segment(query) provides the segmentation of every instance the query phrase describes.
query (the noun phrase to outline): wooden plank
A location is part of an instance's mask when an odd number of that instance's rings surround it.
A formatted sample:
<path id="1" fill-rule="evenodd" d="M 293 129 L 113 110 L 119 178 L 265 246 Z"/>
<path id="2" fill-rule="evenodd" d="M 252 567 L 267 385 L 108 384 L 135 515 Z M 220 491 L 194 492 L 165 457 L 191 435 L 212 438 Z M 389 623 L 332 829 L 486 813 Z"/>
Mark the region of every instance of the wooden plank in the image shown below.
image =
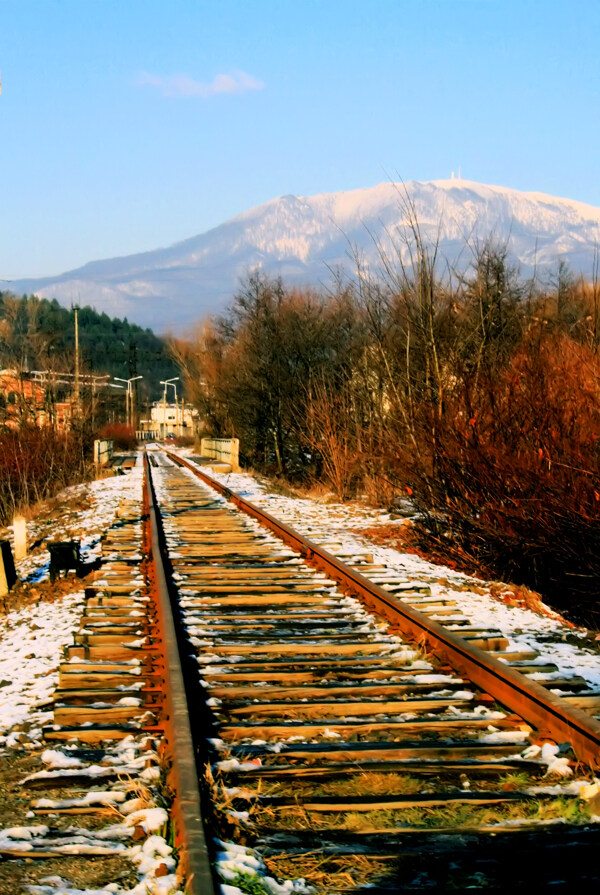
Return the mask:
<path id="1" fill-rule="evenodd" d="M 270 644 L 289 645 L 296 643 L 300 645 L 330 644 L 332 649 L 336 649 L 345 642 L 349 641 L 356 643 L 357 634 L 362 632 L 354 630 L 338 633 L 328 632 L 324 633 L 296 632 L 291 630 L 279 629 L 261 633 L 260 639 L 252 629 L 245 633 L 241 631 L 232 631 L 228 637 L 224 631 L 213 631 L 210 625 L 192 625 L 188 625 L 190 633 L 194 634 L 194 629 L 199 628 L 202 633 L 197 635 L 205 639 L 212 640 L 216 650 L 220 651 L 223 646 L 251 644 L 255 646 L 258 652 Z M 366 638 L 359 645 L 372 644 L 380 645 L 381 641 L 372 641 Z M 389 648 L 389 644 L 382 644 Z"/>
<path id="2" fill-rule="evenodd" d="M 134 676 L 138 681 L 142 679 L 142 674 L 145 676 L 148 667 L 154 655 L 150 654 L 147 656 L 141 654 L 142 660 L 141 664 L 133 664 L 129 661 L 113 662 L 94 662 L 90 661 L 61 663 L 59 667 L 59 674 L 65 674 L 76 673 L 81 674 L 106 673 L 110 672 L 121 673 Z"/>
<path id="3" fill-rule="evenodd" d="M 585 711 L 596 713 L 600 711 L 600 693 L 595 693 L 593 694 L 577 694 L 560 696 L 569 704 Z"/>
<path id="4" fill-rule="evenodd" d="M 161 651 L 156 647 L 151 647 L 147 646 L 143 647 L 108 645 L 74 645 L 66 647 L 65 651 L 67 658 L 71 657 L 83 659 L 98 660 L 110 662 L 118 662 L 136 658 L 143 659 L 143 657 L 158 656 Z"/>
<path id="5" fill-rule="evenodd" d="M 134 616 L 113 616 L 84 614 L 81 618 L 80 623 L 80 628 L 90 628 L 95 629 L 112 628 L 117 629 L 121 628 L 126 631 L 137 625 L 145 630 L 156 627 L 156 621 L 148 617 Z"/>
<path id="6" fill-rule="evenodd" d="M 439 599 L 433 600 L 425 598 L 418 600 L 413 599 L 405 601 L 412 607 L 416 608 L 423 612 L 430 610 L 442 611 L 448 608 L 454 608 L 458 605 L 455 599 Z"/>
<path id="7" fill-rule="evenodd" d="M 281 681 L 290 685 L 306 682 L 319 682 L 324 680 L 326 675 L 328 680 L 355 680 L 356 672 L 351 669 L 345 672 L 336 671 L 335 667 L 331 665 L 331 672 L 321 669 L 302 671 L 242 671 L 218 671 L 214 673 L 206 673 L 205 678 L 209 683 L 216 682 L 230 682 L 235 685 L 236 692 L 238 682 L 265 681 Z M 402 673 L 402 669 L 397 667 L 393 668 L 383 667 L 377 669 L 363 670 L 360 673 L 363 680 L 383 680 L 387 678 L 396 677 Z M 256 688 L 252 688 L 254 694 L 262 692 L 262 687 L 257 692 Z M 209 692 L 214 693 L 213 686 Z M 416 671 L 411 673 L 417 675 Z"/>
<path id="8" fill-rule="evenodd" d="M 452 623 L 455 624 L 468 623 L 468 619 L 464 616 L 460 617 L 457 612 L 457 608 L 441 608 L 419 607 L 415 606 L 411 608 L 418 608 L 423 614 L 437 618 L 444 618 L 448 617 L 452 619 Z"/>
<path id="9" fill-rule="evenodd" d="M 358 642 L 345 643 L 317 642 L 295 643 L 274 642 L 270 643 L 253 643 L 215 644 L 214 649 L 217 654 L 226 655 L 251 655 L 276 654 L 288 656 L 298 654 L 317 654 L 330 653 L 336 655 L 355 655 L 363 653 L 383 653 L 393 651 L 387 643 L 381 642 L 364 643 Z"/>
<path id="10" fill-rule="evenodd" d="M 143 688 L 132 690 L 113 689 L 97 687 L 79 688 L 61 688 L 55 691 L 53 699 L 54 703 L 65 705 L 88 705 L 99 701 L 104 702 L 118 703 L 121 699 L 130 697 L 141 701 L 143 706 L 152 706 L 156 707 L 158 699 L 162 696 L 162 692 L 159 688 L 146 686 Z"/>
<path id="11" fill-rule="evenodd" d="M 249 540 L 245 542 L 226 544 L 201 544 L 201 552 L 203 557 L 224 556 L 251 556 L 254 562 L 258 556 L 270 558 L 273 554 L 273 549 L 276 545 L 266 544 L 255 544 Z M 280 552 L 277 556 L 288 555 Z M 279 550 L 285 549 L 280 547 Z"/>
<path id="12" fill-rule="evenodd" d="M 356 716 L 395 715 L 399 714 L 442 711 L 451 706 L 459 706 L 464 710 L 472 710 L 480 703 L 476 700 L 456 697 L 436 697 L 428 699 L 419 697 L 409 697 L 401 700 L 345 701 L 338 700 L 314 702 L 280 702 L 274 703 L 254 702 L 241 706 L 226 705 L 215 710 L 219 713 L 226 712 L 229 718 L 252 716 L 258 718 L 273 716 L 282 717 L 292 720 L 299 716 L 307 719 L 315 715 L 322 717 Z"/>
<path id="13" fill-rule="evenodd" d="M 252 803 L 276 810 L 288 810 L 293 807 L 300 807 L 304 811 L 310 811 L 316 813 L 336 813 L 397 810 L 403 810 L 413 808 L 429 808 L 460 804 L 481 805 L 498 804 L 508 802 L 530 802 L 540 797 L 540 793 L 535 797 L 517 791 L 495 792 L 472 792 L 457 790 L 449 793 L 427 793 L 408 795 L 351 796 L 343 798 L 327 797 L 314 797 L 303 800 L 299 806 L 297 800 L 281 797 L 258 796 Z"/>
<path id="14" fill-rule="evenodd" d="M 465 636 L 464 639 L 470 644 L 478 647 L 483 650 L 494 652 L 505 650 L 509 645 L 508 639 L 503 636 L 480 637 L 476 635 L 474 636 Z M 456 632 L 458 636 L 463 637 L 462 632 Z"/>
<path id="15" fill-rule="evenodd" d="M 145 618 L 136 618 L 126 621 L 117 621 L 113 618 L 91 617 L 82 616 L 80 620 L 80 627 L 78 633 L 81 634 L 87 631 L 94 633 L 117 634 L 121 634 L 125 635 L 138 632 L 141 634 L 156 627 L 156 623 L 152 622 Z"/>
<path id="16" fill-rule="evenodd" d="M 110 610 L 114 609 L 118 609 L 126 611 L 132 611 L 134 610 L 145 611 L 146 607 L 153 605 L 147 596 L 142 596 L 141 592 L 135 597 L 128 595 L 110 595 L 102 593 L 100 589 L 89 589 L 94 591 L 94 595 L 87 595 L 87 599 L 86 606 L 90 608 L 106 609 Z"/>
<path id="17" fill-rule="evenodd" d="M 140 594 L 143 585 L 133 583 L 124 585 L 110 584 L 101 583 L 101 581 L 106 581 L 106 579 L 100 579 L 94 584 L 95 589 L 105 595 L 123 595 L 134 596 Z"/>
<path id="18" fill-rule="evenodd" d="M 153 608 L 153 603 L 147 600 L 140 602 L 133 602 L 127 606 L 123 606 L 120 602 L 116 605 L 109 604 L 104 602 L 97 606 L 92 604 L 89 599 L 83 610 L 82 617 L 91 619 L 98 618 L 117 619 L 121 618 L 126 621 L 131 621 L 137 618 L 144 619 Z"/>
<path id="19" fill-rule="evenodd" d="M 34 845 L 28 849 L 20 848 L 15 843 L 15 847 L 11 846 L 0 846 L 0 854 L 5 860 L 14 859 L 45 859 L 61 857 L 65 857 L 64 846 L 46 847 L 42 845 Z M 117 849 L 113 846 L 88 845 L 81 843 L 77 848 L 77 856 L 92 856 L 123 857 L 126 852 L 125 847 Z"/>
<path id="20" fill-rule="evenodd" d="M 221 562 L 216 562 L 215 557 L 205 556 L 204 561 L 205 567 L 213 570 L 222 566 L 233 568 L 237 567 L 245 569 L 250 565 L 257 568 L 263 565 L 270 566 L 288 561 L 292 562 L 296 555 L 291 551 L 283 553 L 276 553 L 264 551 L 255 553 L 243 554 L 234 551 L 229 553 L 224 553 L 220 556 Z M 243 558 L 248 555 L 249 559 Z"/>
<path id="21" fill-rule="evenodd" d="M 278 753 L 270 752 L 260 746 L 236 745 L 230 746 L 232 754 L 243 760 L 261 755 L 263 760 L 262 770 L 266 767 L 276 767 L 280 763 L 292 759 L 296 761 L 320 761 L 353 763 L 367 770 L 371 767 L 371 763 L 382 760 L 411 762 L 421 760 L 445 762 L 470 759 L 474 761 L 495 760 L 503 756 L 512 756 L 526 748 L 528 743 L 517 745 L 510 743 L 487 744 L 476 741 L 455 740 L 447 739 L 434 741 L 428 740 L 407 742 L 399 741 L 368 741 L 348 743 L 336 741 L 316 743 L 307 743 L 283 744 Z"/>
<path id="22" fill-rule="evenodd" d="M 163 679 L 158 675 L 137 675 L 117 674 L 109 672 L 98 672 L 80 673 L 76 672 L 69 674 L 59 674 L 58 690 L 69 692 L 76 690 L 110 690 L 120 686 L 129 686 L 142 682 L 146 684 L 151 683 L 147 680 L 151 677 L 153 681 L 159 682 Z M 121 695 L 125 695 L 129 692 L 134 696 L 136 691 L 120 691 Z"/>
<path id="23" fill-rule="evenodd" d="M 96 746 L 104 743 L 109 740 L 120 740 L 132 735 L 136 736 L 143 732 L 151 733 L 153 732 L 162 733 L 162 729 L 154 725 L 144 725 L 140 727 L 131 725 L 105 725 L 98 727 L 89 727 L 74 726 L 65 726 L 56 730 L 52 728 L 44 728 L 43 735 L 45 741 L 68 742 L 74 740 Z"/>
<path id="24" fill-rule="evenodd" d="M 106 816 L 110 816 L 114 818 L 118 811 L 118 804 L 114 806 L 85 806 L 66 808 L 49 807 L 45 808 L 39 808 L 34 806 L 30 806 L 30 811 L 37 816 L 50 815 L 83 815 Z"/>
<path id="25" fill-rule="evenodd" d="M 205 597 L 197 598 L 199 603 L 203 605 L 234 606 L 255 606 L 260 607 L 271 606 L 276 609 L 283 605 L 290 606 L 301 606 L 307 604 L 324 606 L 323 596 L 316 594 L 290 593 L 279 594 L 275 603 L 270 595 L 263 596 L 254 594 L 228 595 L 221 595 L 213 597 Z M 180 588 L 189 586 L 178 581 Z M 334 597 L 328 594 L 326 599 L 334 599 Z"/>
<path id="26" fill-rule="evenodd" d="M 257 780 L 293 781 L 299 778 L 325 782 L 373 773 L 381 774 L 433 776 L 437 778 L 451 777 L 455 781 L 457 772 L 466 772 L 469 778 L 484 779 L 500 777 L 512 772 L 529 773 L 539 777 L 544 771 L 546 766 L 524 760 L 481 759 L 465 757 L 453 758 L 447 756 L 442 759 L 438 758 L 426 759 L 412 758 L 393 760 L 379 760 L 371 759 L 360 764 L 353 760 L 349 763 L 337 762 L 330 762 L 325 765 L 301 765 L 297 763 L 273 766 L 263 765 L 251 769 L 247 767 L 243 770 L 234 768 L 217 771 L 219 777 L 228 781 L 235 780 L 246 782 Z"/>
<path id="27" fill-rule="evenodd" d="M 534 649 L 528 648 L 522 648 L 521 650 L 511 651 L 500 651 L 494 657 L 499 660 L 503 660 L 510 665 L 515 662 L 532 661 L 539 657 L 540 653 Z"/>
<path id="28" fill-rule="evenodd" d="M 266 724 L 262 722 L 239 724 L 224 722 L 219 728 L 219 733 L 222 738 L 278 739 L 294 736 L 312 737 L 322 735 L 329 730 L 344 736 L 365 735 L 379 731 L 396 734 L 407 733 L 417 734 L 422 733 L 439 732 L 442 736 L 456 728 L 462 731 L 486 730 L 490 724 L 489 719 L 484 718 L 467 720 L 451 718 L 439 719 L 416 719 L 404 721 L 393 721 L 389 719 L 382 721 L 347 722 L 329 718 L 311 722 L 295 722 L 275 724 Z M 502 729 L 516 729 L 517 722 L 523 729 L 530 730 L 520 719 L 494 719 L 494 727 Z M 513 745 L 513 750 L 517 750 L 521 747 Z"/>
<path id="29" fill-rule="evenodd" d="M 277 584 L 271 584 L 265 585 L 259 584 L 237 585 L 210 585 L 200 584 L 195 580 L 193 576 L 186 576 L 186 586 L 193 586 L 199 594 L 263 594 L 267 595 L 272 594 L 288 594 L 293 595 L 297 592 L 293 585 Z M 330 597 L 331 592 L 326 590 L 321 583 L 309 583 L 303 583 L 302 588 L 300 592 L 305 593 L 314 591 Z"/>
<path id="30" fill-rule="evenodd" d="M 54 723 L 63 726 L 67 726 L 90 721 L 94 724 L 121 723 L 127 723 L 135 719 L 139 719 L 149 711 L 148 706 L 126 706 L 114 705 L 98 707 L 86 705 L 73 706 L 69 705 L 54 705 Z"/>
<path id="31" fill-rule="evenodd" d="M 215 581 L 262 580 L 269 581 L 276 577 L 287 581 L 296 582 L 302 582 L 306 580 L 318 580 L 323 584 L 335 587 L 335 581 L 326 578 L 308 567 L 295 565 L 281 565 L 277 567 L 257 568 L 250 566 L 235 567 L 221 566 L 216 569 L 212 566 L 193 564 L 188 567 L 193 570 L 193 575 L 208 582 Z M 181 566 L 177 559 L 173 557 L 172 561 L 174 565 Z"/>
<path id="32" fill-rule="evenodd" d="M 204 603 L 196 608 L 189 603 L 190 598 L 186 596 L 183 608 L 186 618 L 199 619 L 208 623 L 229 621 L 242 624 L 252 621 L 284 620 L 293 623 L 297 620 L 301 622 L 319 622 L 323 620 L 331 622 L 347 622 L 346 613 L 340 609 L 333 610 L 330 606 L 327 610 L 312 610 L 302 609 L 286 611 L 276 615 L 271 612 L 254 612 L 251 607 L 239 607 L 235 613 L 221 611 L 218 603 L 211 608 L 210 604 Z M 364 624 L 364 622 L 351 622 L 357 624 Z"/>
<path id="33" fill-rule="evenodd" d="M 242 621 L 236 624 L 220 624 L 206 619 L 189 616 L 186 619 L 186 627 L 189 633 L 203 632 L 208 637 L 213 637 L 219 642 L 241 642 L 249 639 L 256 641 L 258 634 L 262 637 L 288 639 L 309 639 L 315 641 L 327 638 L 332 641 L 356 637 L 357 633 L 363 633 L 364 622 L 355 622 L 351 620 L 328 621 L 315 625 L 314 622 L 299 624 L 293 620 L 275 620 L 270 625 L 268 622 Z M 318 629 L 318 633 L 310 633 Z"/>
<path id="34" fill-rule="evenodd" d="M 305 670 L 313 671 L 321 675 L 325 674 L 334 675 L 340 679 L 355 679 L 358 673 L 364 676 L 368 670 L 376 672 L 382 669 L 386 672 L 404 673 L 405 669 L 410 669 L 411 659 L 408 655 L 405 661 L 397 657 L 390 658 L 389 653 L 359 656 L 337 655 L 330 658 L 308 657 L 274 657 L 270 655 L 263 658 L 246 658 L 229 665 L 226 655 L 218 662 L 211 662 L 211 668 L 214 667 L 215 671 L 222 667 L 234 672 L 256 669 L 261 673 L 271 671 L 283 671 L 287 674 Z M 419 668 L 414 673 L 424 673 Z M 201 654 L 198 658 L 203 659 Z"/>
<path id="35" fill-rule="evenodd" d="M 97 633 L 92 634 L 86 633 L 75 633 L 73 636 L 75 645 L 80 645 L 92 647 L 100 646 L 136 644 L 138 647 L 148 643 L 150 639 L 147 634 L 142 631 L 138 631 L 130 634 L 120 633 L 113 634 Z M 139 643 L 144 640 L 144 644 Z"/>
<path id="36" fill-rule="evenodd" d="M 337 686 L 333 684 L 326 684 L 319 686 L 305 686 L 301 687 L 287 686 L 232 686 L 226 687 L 210 686 L 210 696 L 220 698 L 225 702 L 229 700 L 252 699 L 259 698 L 263 700 L 268 697 L 276 700 L 293 699 L 306 699 L 331 698 L 338 696 L 349 698 L 354 697 L 359 698 L 373 696 L 387 696 L 395 694 L 405 694 L 420 693 L 444 689 L 457 689 L 469 685 L 464 681 L 460 681 L 416 684 L 410 680 L 405 683 L 389 682 L 366 685 L 360 683 L 354 686 Z"/>

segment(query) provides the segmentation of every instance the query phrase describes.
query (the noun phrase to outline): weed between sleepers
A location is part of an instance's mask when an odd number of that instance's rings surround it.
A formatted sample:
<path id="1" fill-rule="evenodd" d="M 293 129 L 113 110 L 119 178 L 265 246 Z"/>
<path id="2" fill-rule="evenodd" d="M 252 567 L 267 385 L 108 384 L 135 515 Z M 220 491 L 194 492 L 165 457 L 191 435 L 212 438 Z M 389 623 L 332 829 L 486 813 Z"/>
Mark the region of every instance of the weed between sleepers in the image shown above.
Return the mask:
<path id="1" fill-rule="evenodd" d="M 341 796 L 386 794 L 390 795 L 413 794 L 428 788 L 427 781 L 408 775 L 378 773 L 365 771 L 347 779 L 325 781 L 317 783 L 296 778 L 282 783 L 276 781 L 260 780 L 256 790 L 251 790 L 254 795 L 272 795 L 301 798 L 317 796 Z M 249 791 L 249 787 L 245 785 L 244 790 Z"/>
<path id="2" fill-rule="evenodd" d="M 495 778 L 481 780 L 469 779 L 468 774 L 464 774 L 464 781 L 467 785 L 462 787 L 458 786 L 456 779 L 444 783 L 439 780 L 425 779 L 406 774 L 373 772 L 364 771 L 345 778 L 324 780 L 318 782 L 300 778 L 288 779 L 283 782 L 259 778 L 255 785 L 242 781 L 243 797 L 275 796 L 300 799 L 323 796 L 338 797 L 369 795 L 406 795 L 420 793 L 428 793 L 457 792 L 461 787 L 473 792 L 496 792 L 520 790 L 542 780 L 544 770 L 542 767 L 538 778 L 519 771 L 503 774 Z"/>
<path id="3" fill-rule="evenodd" d="M 400 810 L 379 810 L 360 812 L 309 812 L 301 806 L 287 806 L 282 810 L 254 805 L 248 809 L 253 826 L 258 828 L 267 827 L 273 830 L 330 830 L 373 833 L 396 829 L 473 829 L 519 821 L 536 823 L 550 822 L 559 819 L 571 824 L 583 824 L 590 821 L 591 813 L 588 805 L 581 799 L 560 797 L 547 799 L 532 798 L 518 803 L 504 803 L 482 806 L 458 803 L 428 808 L 408 808 Z"/>
<path id="4" fill-rule="evenodd" d="M 271 875 L 280 879 L 304 878 L 308 883 L 324 891 L 342 891 L 346 889 L 353 889 L 371 883 L 389 867 L 389 857 L 375 857 L 357 854 L 347 855 L 325 855 L 319 852 L 296 855 L 283 854 L 265 858 L 265 863 Z"/>

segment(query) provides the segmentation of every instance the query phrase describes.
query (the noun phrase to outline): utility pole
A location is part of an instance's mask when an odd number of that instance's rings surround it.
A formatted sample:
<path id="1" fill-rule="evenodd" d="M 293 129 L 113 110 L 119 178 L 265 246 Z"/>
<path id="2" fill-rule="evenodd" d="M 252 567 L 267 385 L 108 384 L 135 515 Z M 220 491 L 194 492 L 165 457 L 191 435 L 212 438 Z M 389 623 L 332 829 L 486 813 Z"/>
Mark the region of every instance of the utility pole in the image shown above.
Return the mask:
<path id="1" fill-rule="evenodd" d="M 78 314 L 79 306 L 75 305 L 74 308 L 75 336 L 75 366 L 74 389 L 76 413 L 79 417 L 80 411 L 80 393 L 79 370 L 79 344 L 78 321 Z"/>
<path id="2" fill-rule="evenodd" d="M 128 425 L 132 428 L 137 429 L 137 417 L 138 397 L 137 380 L 143 377 L 137 375 L 137 347 L 134 341 L 130 341 L 129 346 L 129 381 L 134 384 L 130 387 L 129 396 L 129 402 Z"/>

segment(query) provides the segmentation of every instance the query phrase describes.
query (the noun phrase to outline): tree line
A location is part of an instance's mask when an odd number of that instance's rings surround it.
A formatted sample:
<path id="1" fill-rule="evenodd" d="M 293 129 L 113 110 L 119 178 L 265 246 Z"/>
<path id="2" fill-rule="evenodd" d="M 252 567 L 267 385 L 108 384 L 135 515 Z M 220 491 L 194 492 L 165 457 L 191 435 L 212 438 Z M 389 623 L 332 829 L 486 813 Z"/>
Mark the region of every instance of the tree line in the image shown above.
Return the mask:
<path id="1" fill-rule="evenodd" d="M 194 340 L 172 344 L 189 397 L 194 400 L 213 434 L 239 437 L 245 464 L 301 484 L 325 480 L 340 499 L 359 496 L 388 507 L 408 497 L 420 513 L 416 533 L 448 555 L 460 555 L 486 574 L 529 585 L 564 605 L 578 606 L 579 616 L 598 621 L 596 595 L 600 581 L 600 356 L 600 281 L 583 282 L 561 262 L 549 282 L 521 278 L 505 247 L 490 240 L 475 249 L 467 272 L 444 271 L 434 248 L 424 245 L 417 223 L 411 223 L 408 251 L 391 261 L 382 256 L 382 269 L 374 274 L 357 262 L 358 276 L 329 290 L 287 288 L 283 281 L 254 273 L 244 282 L 225 313 L 202 323 Z"/>
<path id="2" fill-rule="evenodd" d="M 114 318 L 86 306 L 78 310 L 80 356 L 82 372 L 129 378 L 135 375 L 143 375 L 139 388 L 141 397 L 157 400 L 163 388 L 159 382 L 178 374 L 166 342 L 147 328 L 143 328 L 124 319 Z M 35 296 L 16 296 L 8 292 L 0 292 L 0 367 L 19 370 L 49 370 L 55 372 L 73 372 L 75 348 L 75 313 L 73 308 L 62 307 L 56 300 L 41 299 Z"/>

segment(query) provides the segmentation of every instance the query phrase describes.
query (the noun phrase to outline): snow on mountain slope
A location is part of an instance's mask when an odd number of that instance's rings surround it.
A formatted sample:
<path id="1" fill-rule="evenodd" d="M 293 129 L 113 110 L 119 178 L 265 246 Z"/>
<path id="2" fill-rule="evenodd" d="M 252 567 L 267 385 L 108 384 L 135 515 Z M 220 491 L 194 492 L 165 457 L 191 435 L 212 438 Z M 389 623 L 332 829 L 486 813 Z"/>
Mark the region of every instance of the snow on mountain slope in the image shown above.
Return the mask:
<path id="1" fill-rule="evenodd" d="M 383 183 L 371 188 L 306 197 L 284 196 L 251 209 L 212 230 L 166 248 L 130 256 L 93 262 L 57 277 L 0 284 L 18 293 L 30 292 L 68 304 L 76 301 L 161 331 L 179 331 L 206 315 L 222 309 L 248 272 L 256 269 L 282 276 L 288 284 L 331 283 L 333 270 L 343 269 L 351 276 L 354 266 L 352 256 L 355 249 L 374 270 L 380 265 L 380 250 L 390 257 L 399 251 L 406 260 L 407 196 L 413 205 L 423 238 L 432 245 L 439 238 L 439 254 L 452 265 L 467 266 L 472 255 L 466 244 L 474 245 L 491 235 L 508 246 L 510 254 L 525 275 L 535 269 L 546 276 L 562 257 L 574 270 L 589 275 L 593 267 L 595 250 L 600 242 L 600 209 L 571 200 L 455 179 L 427 182 Z"/>

